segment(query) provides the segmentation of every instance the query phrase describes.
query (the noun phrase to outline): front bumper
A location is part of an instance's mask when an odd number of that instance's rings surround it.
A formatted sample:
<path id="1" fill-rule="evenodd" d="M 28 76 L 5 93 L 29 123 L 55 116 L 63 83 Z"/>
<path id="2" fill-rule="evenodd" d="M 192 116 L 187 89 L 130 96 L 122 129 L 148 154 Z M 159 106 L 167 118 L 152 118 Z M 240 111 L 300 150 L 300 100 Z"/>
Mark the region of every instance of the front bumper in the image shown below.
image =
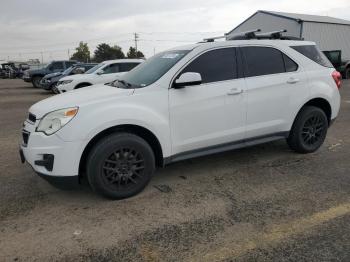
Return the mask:
<path id="1" fill-rule="evenodd" d="M 23 135 L 23 141 L 20 147 L 20 152 L 21 160 L 27 162 L 35 171 L 43 176 L 47 177 L 47 180 L 51 179 L 58 180 L 53 177 L 63 178 L 72 177 L 78 178 L 79 170 L 80 157 L 82 154 L 84 145 L 83 141 L 69 142 L 63 140 L 56 134 L 48 136 L 40 132 L 35 132 L 36 124 L 25 121 L 22 133 Z"/>
<path id="2" fill-rule="evenodd" d="M 40 82 L 40 87 L 46 90 L 51 90 L 53 85 L 54 85 L 54 83 L 50 81 L 42 79 Z"/>

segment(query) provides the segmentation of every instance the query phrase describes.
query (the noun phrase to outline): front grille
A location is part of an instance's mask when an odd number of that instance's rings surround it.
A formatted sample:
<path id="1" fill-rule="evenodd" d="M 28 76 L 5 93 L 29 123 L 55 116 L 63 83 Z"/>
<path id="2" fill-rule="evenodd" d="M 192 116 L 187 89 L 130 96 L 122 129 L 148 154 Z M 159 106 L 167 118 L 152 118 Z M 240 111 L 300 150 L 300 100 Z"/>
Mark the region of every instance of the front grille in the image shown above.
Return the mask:
<path id="1" fill-rule="evenodd" d="M 36 121 L 36 116 L 34 114 L 30 113 L 29 112 L 28 120 L 31 122 L 35 123 Z"/>
<path id="2" fill-rule="evenodd" d="M 24 130 L 22 132 L 23 142 L 23 144 L 25 147 L 28 143 L 29 138 L 30 134 L 28 131 Z"/>

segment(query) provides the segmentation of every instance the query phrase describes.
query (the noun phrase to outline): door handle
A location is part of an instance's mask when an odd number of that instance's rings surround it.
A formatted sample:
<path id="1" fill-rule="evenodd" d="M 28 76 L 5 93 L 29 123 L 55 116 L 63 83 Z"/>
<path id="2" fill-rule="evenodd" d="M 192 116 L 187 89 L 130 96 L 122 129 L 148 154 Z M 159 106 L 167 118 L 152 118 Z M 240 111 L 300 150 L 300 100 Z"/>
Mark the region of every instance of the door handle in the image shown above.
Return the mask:
<path id="1" fill-rule="evenodd" d="M 288 79 L 287 83 L 290 84 L 295 84 L 299 82 L 300 80 L 296 78 L 292 77 Z"/>
<path id="2" fill-rule="evenodd" d="M 233 89 L 229 90 L 227 94 L 230 95 L 238 95 L 244 92 L 242 91 L 244 90 L 237 88 L 231 88 Z"/>

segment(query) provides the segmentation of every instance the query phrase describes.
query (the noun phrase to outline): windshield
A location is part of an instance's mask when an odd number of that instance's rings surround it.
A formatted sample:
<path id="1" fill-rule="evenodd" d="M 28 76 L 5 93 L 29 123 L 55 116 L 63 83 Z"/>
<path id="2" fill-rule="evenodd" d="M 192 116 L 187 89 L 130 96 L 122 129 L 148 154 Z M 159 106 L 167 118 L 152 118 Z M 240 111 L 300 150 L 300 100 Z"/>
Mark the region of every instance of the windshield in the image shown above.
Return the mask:
<path id="1" fill-rule="evenodd" d="M 159 79 L 167 72 L 179 61 L 188 53 L 191 51 L 189 50 L 174 50 L 172 51 L 168 51 L 160 53 L 152 57 L 139 65 L 121 77 L 121 80 L 133 86 L 142 87 L 148 86 L 153 83 Z"/>
<path id="2" fill-rule="evenodd" d="M 87 71 L 86 70 L 85 74 L 89 74 L 93 73 L 100 68 L 106 64 L 103 63 L 101 63 L 93 67 Z"/>
<path id="3" fill-rule="evenodd" d="M 65 75 L 68 75 L 70 73 L 74 66 L 72 66 L 68 68 L 61 74 Z"/>

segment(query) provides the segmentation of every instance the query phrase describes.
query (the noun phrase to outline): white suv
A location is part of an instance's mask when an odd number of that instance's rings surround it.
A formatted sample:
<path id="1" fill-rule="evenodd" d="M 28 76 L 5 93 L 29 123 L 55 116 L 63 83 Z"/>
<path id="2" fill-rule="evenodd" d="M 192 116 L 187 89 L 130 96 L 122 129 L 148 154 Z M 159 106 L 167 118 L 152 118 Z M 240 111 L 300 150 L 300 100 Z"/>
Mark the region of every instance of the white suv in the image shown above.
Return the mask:
<path id="1" fill-rule="evenodd" d="M 118 60 L 113 60 L 105 61 L 97 65 L 86 72 L 86 73 L 77 75 L 67 76 L 61 79 L 57 84 L 54 91 L 56 93 L 62 93 L 76 89 L 97 84 L 103 84 L 114 81 L 120 76 L 125 73 L 131 70 L 145 60 L 139 59 L 120 59 Z"/>
<path id="2" fill-rule="evenodd" d="M 341 76 L 312 42 L 281 40 L 236 40 L 223 42 L 203 43 L 181 47 L 157 54 L 117 80 L 109 84 L 78 90 L 46 99 L 32 106 L 29 111 L 29 117 L 24 124 L 21 151 L 22 161 L 27 161 L 36 172 L 48 180 L 65 183 L 85 176 L 93 190 L 109 198 L 118 199 L 129 197 L 138 193 L 147 185 L 156 167 L 162 167 L 172 162 L 285 138 L 292 149 L 301 153 L 315 152 L 324 142 L 328 128 L 338 114 L 340 103 L 339 89 L 341 84 Z"/>

